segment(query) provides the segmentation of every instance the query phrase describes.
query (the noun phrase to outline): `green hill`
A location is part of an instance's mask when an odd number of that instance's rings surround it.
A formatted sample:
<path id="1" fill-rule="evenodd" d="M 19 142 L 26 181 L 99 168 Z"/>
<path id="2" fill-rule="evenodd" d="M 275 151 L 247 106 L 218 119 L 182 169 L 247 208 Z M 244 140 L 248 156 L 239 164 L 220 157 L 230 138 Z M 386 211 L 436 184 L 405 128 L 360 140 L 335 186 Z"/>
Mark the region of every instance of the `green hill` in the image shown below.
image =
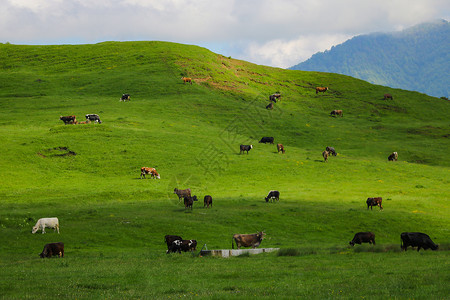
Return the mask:
<path id="1" fill-rule="evenodd" d="M 448 81 L 450 55 L 448 50 L 450 46 L 450 24 L 443 19 L 436 22 L 420 24 L 400 32 L 388 33 L 376 33 L 357 36 L 327 51 L 314 54 L 311 58 L 291 68 L 295 70 L 330 72 L 348 75 L 365 80 L 372 83 L 422 92 L 437 97 L 449 97 L 449 79 Z"/>
<path id="2" fill-rule="evenodd" d="M 335 74 L 286 70 L 256 65 L 216 54 L 200 47 L 162 42 L 110 42 L 93 45 L 35 46 L 0 44 L 0 141 L 2 148 L 0 159 L 0 230 L 3 242 L 0 246 L 0 296 L 7 298 L 41 298 L 56 295 L 72 298 L 192 298 L 267 297 L 357 297 L 361 296 L 422 298 L 431 293 L 441 298 L 448 294 L 448 205 L 450 160 L 447 153 L 450 130 L 447 115 L 449 102 L 419 93 L 373 85 L 361 80 Z M 205 243 L 209 249 L 228 249 L 233 233 L 252 233 L 264 229 L 268 235 L 260 247 L 283 247 L 284 253 L 222 259 L 165 254 L 164 234 L 176 234 L 199 241 L 198 251 Z M 399 253 L 400 233 L 404 231 L 425 231 L 440 247 L 440 251 Z M 60 218 L 61 233 L 31 234 L 31 228 L 39 217 Z M 66 244 L 65 259 L 38 259 L 44 243 L 62 241 Z M 186 211 L 173 192 L 174 187 L 191 189 L 200 199 L 192 211 Z M 378 245 L 349 247 L 348 242 L 357 231 L 374 231 Z M 59 116 L 76 115 L 79 122 L 89 113 L 99 114 L 103 124 L 64 125 Z M 139 180 L 141 166 L 157 167 L 161 180 Z M 365 199 L 382 195 L 384 211 L 366 210 Z M 286 154 L 278 154 L 275 145 L 257 143 L 263 136 L 272 136 L 285 146 Z M 265 203 L 264 198 L 271 189 L 280 190 L 280 203 Z M 273 110 L 267 110 L 268 96 L 276 92 L 283 95 Z M 323 163 L 322 152 L 326 146 L 333 146 L 339 154 Z M 208 194 L 213 196 L 213 209 L 203 209 L 202 198 Z M 239 144 L 254 144 L 249 154 L 239 154 Z M 394 151 L 399 152 L 399 162 L 387 162 L 387 156 Z M 342 109 L 345 116 L 337 118 L 329 116 L 333 109 Z M 315 94 L 315 86 L 329 86 L 325 94 Z M 122 93 L 131 93 L 131 102 L 119 102 Z M 191 77 L 194 84 L 183 84 L 181 76 Z M 383 100 L 383 93 L 392 93 L 394 100 Z"/>

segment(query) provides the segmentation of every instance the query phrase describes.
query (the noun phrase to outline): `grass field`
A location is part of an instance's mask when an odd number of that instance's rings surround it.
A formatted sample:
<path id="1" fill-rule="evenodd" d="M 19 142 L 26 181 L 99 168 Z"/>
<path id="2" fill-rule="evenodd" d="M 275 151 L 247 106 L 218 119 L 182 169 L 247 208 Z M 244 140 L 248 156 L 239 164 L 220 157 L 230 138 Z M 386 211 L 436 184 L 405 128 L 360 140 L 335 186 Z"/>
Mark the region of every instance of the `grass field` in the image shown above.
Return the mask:
<path id="1" fill-rule="evenodd" d="M 449 142 L 448 102 L 418 93 L 372 85 L 360 80 L 334 74 L 292 71 L 256 65 L 215 54 L 200 47 L 161 42 L 131 42 L 70 46 L 23 46 L 0 44 L 0 141 L 2 148 L 0 159 L 0 298 L 11 298 L 115 298 L 300 298 L 448 298 L 449 266 Z M 253 233 L 264 229 L 267 235 L 260 247 L 281 247 L 281 252 L 229 258 L 199 257 L 189 253 L 165 255 L 164 234 L 176 234 L 212 249 L 229 249 L 233 233 Z M 400 251 L 400 233 L 405 231 L 426 232 L 440 247 L 438 251 Z M 204 209 L 202 201 L 195 203 L 192 211 L 186 211 L 173 192 L 174 187 L 189 188 L 202 200 L 204 195 L 213 195 L 213 209 Z M 31 228 L 39 218 L 54 216 L 60 219 L 61 233 L 31 234 Z M 65 242 L 65 258 L 40 259 L 38 255 L 46 242 Z M 99 114 L 103 124 L 64 125 L 58 116 L 75 114 L 80 122 L 88 112 Z M 377 245 L 348 246 L 349 242 L 358 231 L 374 231 Z M 139 179 L 141 166 L 155 167 L 161 175 L 161 180 Z M 286 154 L 278 154 L 275 145 L 257 143 L 264 136 L 272 136 L 286 147 Z M 382 196 L 384 209 L 366 210 L 365 199 Z M 321 154 L 326 146 L 333 146 L 339 154 L 324 164 Z M 278 91 L 283 96 L 272 111 L 266 110 L 269 95 Z M 264 198 L 271 189 L 278 189 L 281 195 L 279 203 L 265 203 Z M 254 144 L 249 154 L 239 154 L 239 144 Z M 387 162 L 387 156 L 394 151 L 399 152 L 399 162 Z M 329 86 L 328 93 L 316 95 L 315 86 Z M 344 117 L 330 117 L 330 110 L 343 109 Z M 122 93 L 131 93 L 131 102 L 118 102 Z M 193 85 L 183 84 L 181 76 L 193 77 Z M 395 100 L 383 100 L 383 93 L 391 93 Z"/>

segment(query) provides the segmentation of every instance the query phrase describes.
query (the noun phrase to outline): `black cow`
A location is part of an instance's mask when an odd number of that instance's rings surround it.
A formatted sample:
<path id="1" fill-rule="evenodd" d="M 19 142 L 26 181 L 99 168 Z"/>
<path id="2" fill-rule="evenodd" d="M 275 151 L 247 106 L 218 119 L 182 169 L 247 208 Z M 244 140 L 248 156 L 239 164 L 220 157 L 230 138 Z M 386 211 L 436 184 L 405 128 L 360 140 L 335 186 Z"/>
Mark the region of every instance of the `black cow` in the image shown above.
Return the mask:
<path id="1" fill-rule="evenodd" d="M 258 142 L 261 143 L 265 143 L 265 144 L 267 143 L 274 144 L 274 138 L 272 137 L 264 137 Z"/>
<path id="2" fill-rule="evenodd" d="M 330 153 L 331 155 L 336 156 L 337 156 L 337 154 L 334 148 L 335 147 L 328 147 L 327 145 L 326 150 L 326 151 Z"/>
<path id="3" fill-rule="evenodd" d="M 86 114 L 85 117 L 86 117 L 86 121 L 89 121 L 98 122 L 100 125 L 102 122 L 97 114 Z"/>
<path id="4" fill-rule="evenodd" d="M 277 100 L 278 99 L 281 97 L 281 94 L 278 93 L 274 93 L 276 94 L 273 94 L 269 96 L 269 100 L 275 102 L 276 104 Z"/>
<path id="5" fill-rule="evenodd" d="M 64 257 L 64 243 L 60 242 L 56 243 L 50 243 L 45 245 L 43 250 L 41 254 L 40 255 L 41 258 L 45 258 L 45 257 L 49 258 L 53 256 Z"/>
<path id="6" fill-rule="evenodd" d="M 130 99 L 130 94 L 123 94 L 120 100 L 121 101 L 129 101 Z"/>
<path id="7" fill-rule="evenodd" d="M 375 245 L 375 234 L 371 232 L 359 232 L 355 234 L 353 240 L 348 243 L 352 246 L 353 246 L 356 244 L 367 243 Z"/>
<path id="8" fill-rule="evenodd" d="M 174 235 L 166 235 L 165 238 L 165 242 L 167 245 L 169 251 L 170 247 L 174 241 L 178 240 L 182 240 L 182 237 Z"/>
<path id="9" fill-rule="evenodd" d="M 279 197 L 280 195 L 279 191 L 275 190 L 271 190 L 268 194 L 266 198 L 265 196 L 265 201 L 268 202 L 270 201 L 268 200 L 272 200 L 272 202 L 275 200 L 279 201 Z"/>
<path id="10" fill-rule="evenodd" d="M 241 154 L 245 151 L 247 151 L 247 155 L 249 150 L 250 151 L 251 150 L 253 146 L 251 145 L 240 145 L 240 154 Z"/>
<path id="11" fill-rule="evenodd" d="M 373 206 L 379 206 L 381 211 L 383 209 L 382 204 L 382 197 L 370 197 L 366 199 L 367 208 L 368 210 L 370 206 L 371 211 Z"/>
<path id="12" fill-rule="evenodd" d="M 68 124 L 73 124 L 77 123 L 76 116 L 74 115 L 70 115 L 72 116 L 60 116 L 60 120 L 62 120 L 66 126 Z"/>
<path id="13" fill-rule="evenodd" d="M 195 240 L 175 240 L 171 245 L 167 251 L 166 253 L 174 253 L 176 252 L 181 253 L 181 251 L 186 252 L 191 251 L 196 251 L 197 241 Z"/>
<path id="14" fill-rule="evenodd" d="M 418 252 L 422 247 L 425 251 L 426 250 L 430 248 L 433 250 L 437 250 L 439 246 L 435 244 L 427 234 L 418 232 L 405 232 L 401 233 L 401 241 L 402 239 L 401 248 L 402 250 L 407 251 L 407 247 L 409 246 L 414 247 L 418 247 L 417 250 Z"/>
<path id="15" fill-rule="evenodd" d="M 266 109 L 268 109 L 272 110 L 274 106 L 273 103 L 269 103 L 266 107 Z"/>
<path id="16" fill-rule="evenodd" d="M 210 205 L 212 208 L 212 197 L 210 195 L 206 195 L 205 197 L 204 195 L 204 207 L 206 206 L 208 209 Z"/>
<path id="17" fill-rule="evenodd" d="M 189 195 L 190 196 L 184 196 L 184 201 L 185 209 L 190 208 L 192 211 L 194 198 Z"/>

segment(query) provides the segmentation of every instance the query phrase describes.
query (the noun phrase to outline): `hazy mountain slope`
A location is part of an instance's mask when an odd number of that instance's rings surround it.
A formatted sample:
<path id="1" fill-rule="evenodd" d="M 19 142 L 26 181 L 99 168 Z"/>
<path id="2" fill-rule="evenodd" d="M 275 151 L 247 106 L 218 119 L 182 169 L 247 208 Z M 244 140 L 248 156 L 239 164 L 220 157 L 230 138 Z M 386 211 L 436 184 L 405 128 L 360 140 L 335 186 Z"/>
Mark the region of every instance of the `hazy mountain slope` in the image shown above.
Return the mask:
<path id="1" fill-rule="evenodd" d="M 421 24 L 400 32 L 388 33 L 376 33 L 354 37 L 344 43 L 334 47 L 331 50 L 315 54 L 308 60 L 292 67 L 293 70 L 322 71 L 348 75 L 368 81 L 372 83 L 422 92 L 436 97 L 449 96 L 450 52 L 450 25 L 445 19 L 436 22 Z"/>

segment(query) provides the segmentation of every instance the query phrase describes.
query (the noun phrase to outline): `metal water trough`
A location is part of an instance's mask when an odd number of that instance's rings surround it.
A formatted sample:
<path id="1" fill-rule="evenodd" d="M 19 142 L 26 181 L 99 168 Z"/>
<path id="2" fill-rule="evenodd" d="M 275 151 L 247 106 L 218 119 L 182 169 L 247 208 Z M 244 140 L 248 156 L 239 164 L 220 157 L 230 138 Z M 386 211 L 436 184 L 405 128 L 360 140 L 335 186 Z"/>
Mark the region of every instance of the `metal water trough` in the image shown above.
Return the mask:
<path id="1" fill-rule="evenodd" d="M 277 251 L 281 248 L 259 248 L 257 249 L 233 249 L 211 250 L 201 250 L 200 253 L 201 256 L 208 256 L 206 255 L 217 256 L 227 258 L 231 256 L 237 256 L 241 255 L 245 253 L 253 254 L 257 254 L 269 252 Z"/>

